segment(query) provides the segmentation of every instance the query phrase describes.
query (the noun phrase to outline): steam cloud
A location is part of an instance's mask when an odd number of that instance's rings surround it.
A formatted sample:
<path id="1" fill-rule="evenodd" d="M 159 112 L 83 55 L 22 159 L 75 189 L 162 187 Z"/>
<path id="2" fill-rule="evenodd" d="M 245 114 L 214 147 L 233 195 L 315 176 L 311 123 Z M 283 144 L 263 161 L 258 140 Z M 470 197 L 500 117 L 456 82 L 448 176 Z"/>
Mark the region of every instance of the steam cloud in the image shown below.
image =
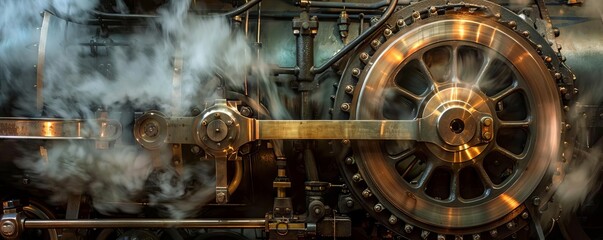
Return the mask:
<path id="1" fill-rule="evenodd" d="M 275 88 L 266 81 L 268 74 L 265 65 L 257 61 L 243 35 L 233 30 L 224 18 L 192 16 L 188 14 L 189 0 L 169 1 L 158 10 L 159 18 L 149 21 L 148 27 L 136 29 L 126 37 L 116 36 L 113 43 L 124 43 L 129 46 L 98 47 L 97 58 L 91 57 L 90 47 L 78 44 L 89 42 L 97 33 L 86 28 L 54 18 L 51 20 L 44 73 L 44 90 L 45 114 L 53 117 L 94 119 L 96 108 L 118 110 L 125 105 L 144 110 L 154 107 L 164 112 L 170 112 L 172 97 L 173 58 L 179 57 L 183 59 L 181 105 L 177 112 L 183 112 L 193 106 L 203 106 L 203 101 L 218 96 L 213 90 L 221 84 L 233 89 L 242 88 L 242 81 L 250 71 L 269 88 Z M 213 163 L 209 165 L 202 163 L 185 168 L 180 175 L 171 165 L 171 151 L 153 158 L 147 150 L 118 142 L 108 150 L 99 150 L 91 143 L 74 142 L 53 142 L 48 147 L 47 159 L 35 153 L 18 160 L 17 164 L 39 178 L 37 184 L 53 192 L 52 200 L 63 201 L 71 194 L 90 194 L 96 209 L 105 213 L 116 211 L 136 212 L 140 210 L 134 202 L 140 199 L 147 199 L 151 205 L 158 206 L 174 218 L 183 218 L 194 214 L 199 207 L 213 197 L 214 177 L 212 173 Z M 32 99 L 32 82 L 25 79 L 35 79 L 35 71 L 32 67 L 37 55 L 38 30 L 42 21 L 40 13 L 47 9 L 76 20 L 91 18 L 87 13 L 97 5 L 97 1 L 56 0 L 52 1 L 0 1 L 3 12 L 0 18 L 0 103 L 10 110 L 10 116 L 39 116 Z M 128 12 L 126 5 L 119 1 L 118 12 Z M 267 100 L 270 105 L 281 104 L 269 96 Z M 109 39 L 95 38 L 100 42 L 112 43 Z M 277 117 L 287 117 L 282 112 Z"/>

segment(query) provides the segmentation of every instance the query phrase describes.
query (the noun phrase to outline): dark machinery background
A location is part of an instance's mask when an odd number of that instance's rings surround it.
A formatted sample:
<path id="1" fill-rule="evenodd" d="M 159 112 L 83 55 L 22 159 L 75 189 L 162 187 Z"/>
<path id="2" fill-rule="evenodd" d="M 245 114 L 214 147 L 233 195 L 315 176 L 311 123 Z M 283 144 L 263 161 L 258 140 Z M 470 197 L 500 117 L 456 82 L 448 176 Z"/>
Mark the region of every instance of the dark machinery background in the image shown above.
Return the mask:
<path id="1" fill-rule="evenodd" d="M 0 196 L 4 204 L 0 232 L 5 239 L 433 239 L 603 239 L 600 149 L 603 95 L 603 3 L 596 0 L 413 0 L 353 1 L 264 0 L 228 1 L 101 0 L 97 2 L 6 0 L 0 4 L 4 17 L 0 18 L 0 151 Z"/>

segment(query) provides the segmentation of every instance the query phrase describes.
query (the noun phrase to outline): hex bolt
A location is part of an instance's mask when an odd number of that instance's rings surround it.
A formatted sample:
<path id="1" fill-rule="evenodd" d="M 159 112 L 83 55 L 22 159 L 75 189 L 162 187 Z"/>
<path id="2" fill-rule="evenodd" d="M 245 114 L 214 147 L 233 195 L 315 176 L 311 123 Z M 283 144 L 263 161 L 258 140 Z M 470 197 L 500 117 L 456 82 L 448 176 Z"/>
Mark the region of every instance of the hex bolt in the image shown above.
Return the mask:
<path id="1" fill-rule="evenodd" d="M 455 238 L 455 240 L 463 240 L 463 236 L 460 235 L 456 235 Z"/>
<path id="2" fill-rule="evenodd" d="M 421 238 L 426 239 L 427 239 L 430 233 L 429 231 L 423 230 L 421 233 Z"/>
<path id="3" fill-rule="evenodd" d="M 375 204 L 373 208 L 375 212 L 379 213 L 383 211 L 384 208 L 382 204 L 378 203 L 376 204 Z"/>
<path id="4" fill-rule="evenodd" d="M 347 112 L 350 110 L 350 104 L 348 103 L 343 103 L 340 108 L 341 108 L 342 111 Z"/>
<path id="5" fill-rule="evenodd" d="M 320 208 L 321 207 L 315 207 L 314 210 L 315 215 L 320 215 L 322 211 Z"/>
<path id="6" fill-rule="evenodd" d="M 396 21 L 396 25 L 399 27 L 402 27 L 406 25 L 404 19 L 399 19 Z"/>
<path id="7" fill-rule="evenodd" d="M 482 237 L 478 234 L 474 234 L 472 237 L 473 240 L 480 240 L 481 238 Z"/>
<path id="8" fill-rule="evenodd" d="M 515 223 L 511 221 L 512 222 L 508 222 L 506 225 L 507 228 L 509 229 L 513 229 L 515 227 Z"/>
<path id="9" fill-rule="evenodd" d="M 368 198 L 372 196 L 372 194 L 371 190 L 367 188 L 368 189 L 363 190 L 362 195 L 364 198 Z"/>
<path id="10" fill-rule="evenodd" d="M 529 216 L 529 214 L 527 212 L 523 212 L 521 216 L 523 219 L 527 219 Z"/>
<path id="11" fill-rule="evenodd" d="M 202 123 L 203 126 L 206 126 L 207 125 L 207 121 L 203 120 Z"/>
<path id="12" fill-rule="evenodd" d="M 250 117 L 252 115 L 252 111 L 251 108 L 247 107 L 248 106 L 243 106 L 240 111 L 241 115 L 245 116 L 246 117 Z"/>
<path id="13" fill-rule="evenodd" d="M 348 94 L 352 94 L 354 91 L 354 86 L 352 85 L 347 85 L 345 88 L 345 92 Z"/>
<path id="14" fill-rule="evenodd" d="M 415 19 L 420 19 L 420 13 L 416 11 L 415 10 L 412 14 L 412 17 Z"/>
<path id="15" fill-rule="evenodd" d="M 15 234 L 16 232 L 16 227 L 14 223 L 9 221 L 5 221 L 2 225 L 1 230 L 3 235 L 6 236 L 11 236 Z"/>
<path id="16" fill-rule="evenodd" d="M 509 21 L 508 23 L 509 27 L 512 27 L 510 28 L 515 29 L 517 25 L 518 24 L 514 21 Z"/>
<path id="17" fill-rule="evenodd" d="M 535 197 L 533 200 L 533 205 L 538 206 L 540 205 L 541 201 L 542 200 L 538 197 Z"/>
<path id="18" fill-rule="evenodd" d="M 491 126 L 493 121 L 492 118 L 488 117 L 487 117 L 482 120 L 482 121 L 485 127 L 486 126 Z"/>
<path id="19" fill-rule="evenodd" d="M 529 31 L 525 30 L 527 31 L 523 31 L 522 34 L 524 37 L 529 37 L 530 34 Z"/>
<path id="20" fill-rule="evenodd" d="M 342 139 L 342 144 L 347 145 L 351 142 L 349 141 L 351 140 L 345 139 L 343 141 Z"/>
<path id="21" fill-rule="evenodd" d="M 226 198 L 226 194 L 223 192 L 219 192 L 218 194 L 217 192 L 216 198 L 216 202 L 219 203 L 225 203 Z"/>
<path id="22" fill-rule="evenodd" d="M 368 60 L 369 56 L 368 53 L 364 52 L 362 52 L 359 56 L 360 60 L 364 61 Z"/>
<path id="23" fill-rule="evenodd" d="M 557 79 L 561 79 L 562 78 L 562 74 L 558 72 L 554 74 L 555 78 Z"/>
<path id="24" fill-rule="evenodd" d="M 201 149 L 200 148 L 200 147 L 196 145 L 192 147 L 191 146 L 191 151 L 194 155 L 195 154 L 199 153 Z"/>
<path id="25" fill-rule="evenodd" d="M 482 136 L 485 140 L 491 140 L 492 138 L 492 133 L 490 132 L 484 132 Z"/>
<path id="26" fill-rule="evenodd" d="M 386 37 L 391 35 L 392 34 L 392 30 L 388 28 L 387 27 L 384 31 L 384 34 Z"/>
<path id="27" fill-rule="evenodd" d="M 431 6 L 429 9 L 430 13 L 434 14 L 437 13 L 437 8 L 435 6 Z"/>
<path id="28" fill-rule="evenodd" d="M 442 234 L 438 234 L 437 236 L 437 240 L 444 240 L 447 238 Z"/>
<path id="29" fill-rule="evenodd" d="M 380 41 L 378 40 L 374 40 L 371 42 L 371 46 L 374 48 L 376 48 L 380 45 Z"/>
<path id="30" fill-rule="evenodd" d="M 352 208 L 354 205 L 354 201 L 352 199 L 348 199 L 346 202 L 346 206 L 349 208 Z"/>
<path id="31" fill-rule="evenodd" d="M 544 60 L 548 63 L 552 62 L 552 58 L 549 56 L 545 56 Z"/>
<path id="32" fill-rule="evenodd" d="M 346 157 L 345 162 L 347 165 L 351 165 L 355 163 L 355 161 L 353 157 Z"/>
<path id="33" fill-rule="evenodd" d="M 225 123 L 228 125 L 232 125 L 233 123 L 233 121 L 231 120 L 229 120 Z"/>
<path id="34" fill-rule="evenodd" d="M 491 237 L 496 238 L 498 235 L 498 231 L 495 229 L 494 229 L 489 232 Z"/>
<path id="35" fill-rule="evenodd" d="M 414 227 L 412 225 L 408 224 L 407 223 L 404 227 L 404 231 L 409 234 L 413 231 Z"/>
<path id="36" fill-rule="evenodd" d="M 361 70 L 358 68 L 353 68 L 352 71 L 352 75 L 356 77 L 360 75 Z"/>
<path id="37" fill-rule="evenodd" d="M 357 173 L 352 176 L 352 180 L 355 182 L 359 182 L 363 180 L 360 174 L 361 173 Z"/>
<path id="38" fill-rule="evenodd" d="M 391 215 L 388 220 L 389 223 L 392 224 L 392 225 L 397 223 L 398 221 L 397 217 L 393 215 Z"/>

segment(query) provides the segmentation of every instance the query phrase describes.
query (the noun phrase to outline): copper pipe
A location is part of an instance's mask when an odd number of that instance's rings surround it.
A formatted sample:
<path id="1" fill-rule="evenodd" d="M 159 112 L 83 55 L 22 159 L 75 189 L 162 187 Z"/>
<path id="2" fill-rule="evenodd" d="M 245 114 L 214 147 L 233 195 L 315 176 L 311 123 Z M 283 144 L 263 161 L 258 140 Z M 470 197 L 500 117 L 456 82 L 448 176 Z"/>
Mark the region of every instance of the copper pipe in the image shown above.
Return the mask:
<path id="1" fill-rule="evenodd" d="M 235 174 L 228 187 L 228 191 L 229 195 L 233 194 L 237 189 L 240 184 L 242 177 L 243 173 L 242 160 L 236 160 L 235 163 Z"/>
<path id="2" fill-rule="evenodd" d="M 258 218 L 256 219 L 233 219 L 229 220 L 211 219 L 185 219 L 181 220 L 173 219 L 95 219 L 73 220 L 49 220 L 25 219 L 22 226 L 26 229 L 38 228 L 49 229 L 74 228 L 219 228 L 224 229 L 228 228 L 247 229 L 258 229 L 265 228 L 266 220 Z"/>

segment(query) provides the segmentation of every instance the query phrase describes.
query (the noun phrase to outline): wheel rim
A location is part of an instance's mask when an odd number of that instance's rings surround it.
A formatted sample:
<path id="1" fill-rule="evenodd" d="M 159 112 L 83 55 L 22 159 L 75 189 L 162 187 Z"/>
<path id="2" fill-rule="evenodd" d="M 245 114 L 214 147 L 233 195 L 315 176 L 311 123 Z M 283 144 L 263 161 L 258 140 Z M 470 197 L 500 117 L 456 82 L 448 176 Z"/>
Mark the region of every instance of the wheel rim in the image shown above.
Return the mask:
<path id="1" fill-rule="evenodd" d="M 559 100 L 554 83 L 537 53 L 517 34 L 493 22 L 486 24 L 475 18 L 448 15 L 446 19 L 434 18 L 409 31 L 396 35 L 376 52 L 360 78 L 361 91 L 356 92 L 352 104 L 351 119 L 412 119 L 443 111 L 458 111 L 447 118 L 444 113 L 434 125 L 443 129 L 450 128 L 453 136 L 462 136 L 468 126 L 475 123 L 454 117 L 475 111 L 493 117 L 493 130 L 490 142 L 466 146 L 446 136 L 444 130 L 438 130 L 442 145 L 410 142 L 355 142 L 353 146 L 360 172 L 379 201 L 395 214 L 437 227 L 452 228 L 471 227 L 494 221 L 511 212 L 526 200 L 542 179 L 552 159 L 558 157 L 561 119 Z M 467 138 L 474 139 L 477 134 L 470 132 Z M 467 67 L 476 65 L 481 66 L 473 71 Z"/>

